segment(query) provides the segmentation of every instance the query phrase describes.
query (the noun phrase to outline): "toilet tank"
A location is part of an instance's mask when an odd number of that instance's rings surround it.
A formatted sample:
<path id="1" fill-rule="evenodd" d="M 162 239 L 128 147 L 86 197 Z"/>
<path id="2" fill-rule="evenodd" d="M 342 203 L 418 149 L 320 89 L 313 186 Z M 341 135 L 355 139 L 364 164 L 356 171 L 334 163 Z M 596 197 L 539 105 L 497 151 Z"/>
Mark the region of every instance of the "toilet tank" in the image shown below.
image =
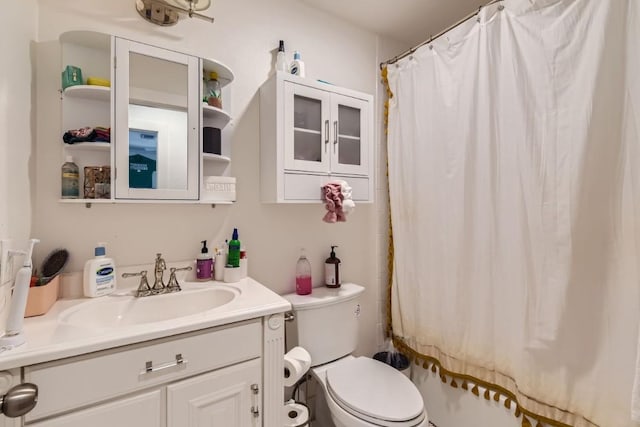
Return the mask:
<path id="1" fill-rule="evenodd" d="M 311 354 L 311 365 L 315 366 L 329 362 L 350 354 L 355 350 L 358 338 L 358 325 L 360 314 L 360 297 L 364 290 L 362 286 L 350 283 L 344 283 L 340 288 L 332 289 L 325 287 L 314 288 L 311 294 L 302 296 L 295 294 L 283 295 L 292 305 L 296 320 L 287 324 L 286 334 L 287 340 L 287 350 L 297 345 L 304 348 Z"/>

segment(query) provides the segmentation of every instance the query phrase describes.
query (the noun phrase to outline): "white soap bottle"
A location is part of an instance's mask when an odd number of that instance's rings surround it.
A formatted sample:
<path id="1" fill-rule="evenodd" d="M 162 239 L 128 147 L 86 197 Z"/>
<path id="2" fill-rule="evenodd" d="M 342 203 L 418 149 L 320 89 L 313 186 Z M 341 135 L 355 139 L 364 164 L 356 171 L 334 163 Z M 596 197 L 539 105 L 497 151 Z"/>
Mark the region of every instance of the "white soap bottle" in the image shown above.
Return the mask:
<path id="1" fill-rule="evenodd" d="M 296 75 L 300 77 L 305 77 L 305 70 L 304 63 L 301 59 L 300 53 L 298 51 L 294 51 L 294 59 L 291 65 L 290 69 L 290 73 L 294 75 Z"/>
<path id="2" fill-rule="evenodd" d="M 89 260 L 85 263 L 84 272 L 83 288 L 85 297 L 97 297 L 109 294 L 115 291 L 116 283 L 116 274 L 115 265 L 112 259 L 106 257 L 105 243 L 98 243 L 94 250 L 95 258 Z"/>

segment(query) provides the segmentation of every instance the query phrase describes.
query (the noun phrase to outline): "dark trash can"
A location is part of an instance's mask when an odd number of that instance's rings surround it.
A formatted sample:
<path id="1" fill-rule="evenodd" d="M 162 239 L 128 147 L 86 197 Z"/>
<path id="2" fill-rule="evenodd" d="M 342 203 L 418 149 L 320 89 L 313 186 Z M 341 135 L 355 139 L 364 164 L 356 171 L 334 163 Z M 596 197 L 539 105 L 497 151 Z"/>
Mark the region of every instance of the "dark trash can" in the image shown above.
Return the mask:
<path id="1" fill-rule="evenodd" d="M 384 352 L 379 352 L 374 355 L 373 359 L 389 365 L 402 372 L 405 376 L 409 377 L 410 369 L 410 361 L 408 357 L 398 352 L 394 352 L 382 351 Z"/>

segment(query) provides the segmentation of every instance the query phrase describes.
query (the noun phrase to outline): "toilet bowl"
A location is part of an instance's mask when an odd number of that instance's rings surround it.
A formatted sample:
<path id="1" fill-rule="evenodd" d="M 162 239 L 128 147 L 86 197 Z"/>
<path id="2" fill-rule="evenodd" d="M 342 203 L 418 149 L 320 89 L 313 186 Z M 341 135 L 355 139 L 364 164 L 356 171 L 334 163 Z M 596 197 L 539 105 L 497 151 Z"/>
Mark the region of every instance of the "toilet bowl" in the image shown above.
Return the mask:
<path id="1" fill-rule="evenodd" d="M 428 427 L 428 418 L 421 395 L 413 383 L 399 371 L 388 365 L 370 358 L 353 356 L 357 341 L 358 323 L 361 312 L 359 298 L 365 288 L 348 282 L 337 289 L 314 288 L 312 294 L 303 296 L 293 294 L 283 295 L 292 304 L 295 320 L 287 325 L 287 347 L 300 345 L 308 351 L 311 357 L 311 373 L 321 386 L 332 419 L 337 427 Z"/>
<path id="2" fill-rule="evenodd" d="M 334 362 L 311 369 L 312 374 L 321 386 L 334 423 L 338 427 L 370 427 L 374 426 L 395 427 L 428 427 L 428 420 L 421 395 L 411 381 L 394 368 L 375 360 L 363 357 L 348 356 Z"/>

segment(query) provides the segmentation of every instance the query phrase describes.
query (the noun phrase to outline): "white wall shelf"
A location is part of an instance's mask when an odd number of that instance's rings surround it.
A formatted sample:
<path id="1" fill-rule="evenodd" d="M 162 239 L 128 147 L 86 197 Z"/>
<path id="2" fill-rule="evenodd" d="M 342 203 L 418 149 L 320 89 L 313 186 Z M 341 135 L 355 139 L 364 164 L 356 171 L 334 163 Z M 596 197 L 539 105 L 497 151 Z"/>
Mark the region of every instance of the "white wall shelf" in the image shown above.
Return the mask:
<path id="1" fill-rule="evenodd" d="M 208 75 L 209 72 L 214 71 L 218 74 L 218 81 L 220 82 L 221 88 L 231 83 L 234 79 L 234 75 L 231 69 L 224 64 L 218 61 L 210 59 L 203 58 L 203 67 L 205 71 L 205 75 Z"/>
<path id="2" fill-rule="evenodd" d="M 203 112 L 203 116 L 207 121 L 208 125 L 215 128 L 222 129 L 231 121 L 231 115 L 222 109 L 203 103 L 202 106 Z"/>
<path id="3" fill-rule="evenodd" d="M 75 151 L 76 150 L 99 151 L 109 152 L 111 148 L 111 144 L 108 142 L 80 142 L 82 143 L 66 144 L 64 145 L 67 150 Z"/>
<path id="4" fill-rule="evenodd" d="M 202 154 L 203 160 L 208 161 L 224 163 L 229 163 L 232 161 L 229 157 L 216 154 L 208 153 L 204 153 Z"/>
<path id="5" fill-rule="evenodd" d="M 134 199 L 89 199 L 80 198 L 76 199 L 58 199 L 59 203 L 68 204 L 84 204 L 88 209 L 94 204 L 102 205 L 111 204 L 180 204 L 209 205 L 213 207 L 217 205 L 230 205 L 234 203 L 233 201 L 205 200 L 205 199 L 189 201 L 181 200 L 156 200 Z"/>
<path id="6" fill-rule="evenodd" d="M 63 92 L 64 97 L 65 96 L 86 99 L 104 101 L 110 101 L 111 88 L 109 87 L 93 85 L 77 85 L 67 87 Z"/>

